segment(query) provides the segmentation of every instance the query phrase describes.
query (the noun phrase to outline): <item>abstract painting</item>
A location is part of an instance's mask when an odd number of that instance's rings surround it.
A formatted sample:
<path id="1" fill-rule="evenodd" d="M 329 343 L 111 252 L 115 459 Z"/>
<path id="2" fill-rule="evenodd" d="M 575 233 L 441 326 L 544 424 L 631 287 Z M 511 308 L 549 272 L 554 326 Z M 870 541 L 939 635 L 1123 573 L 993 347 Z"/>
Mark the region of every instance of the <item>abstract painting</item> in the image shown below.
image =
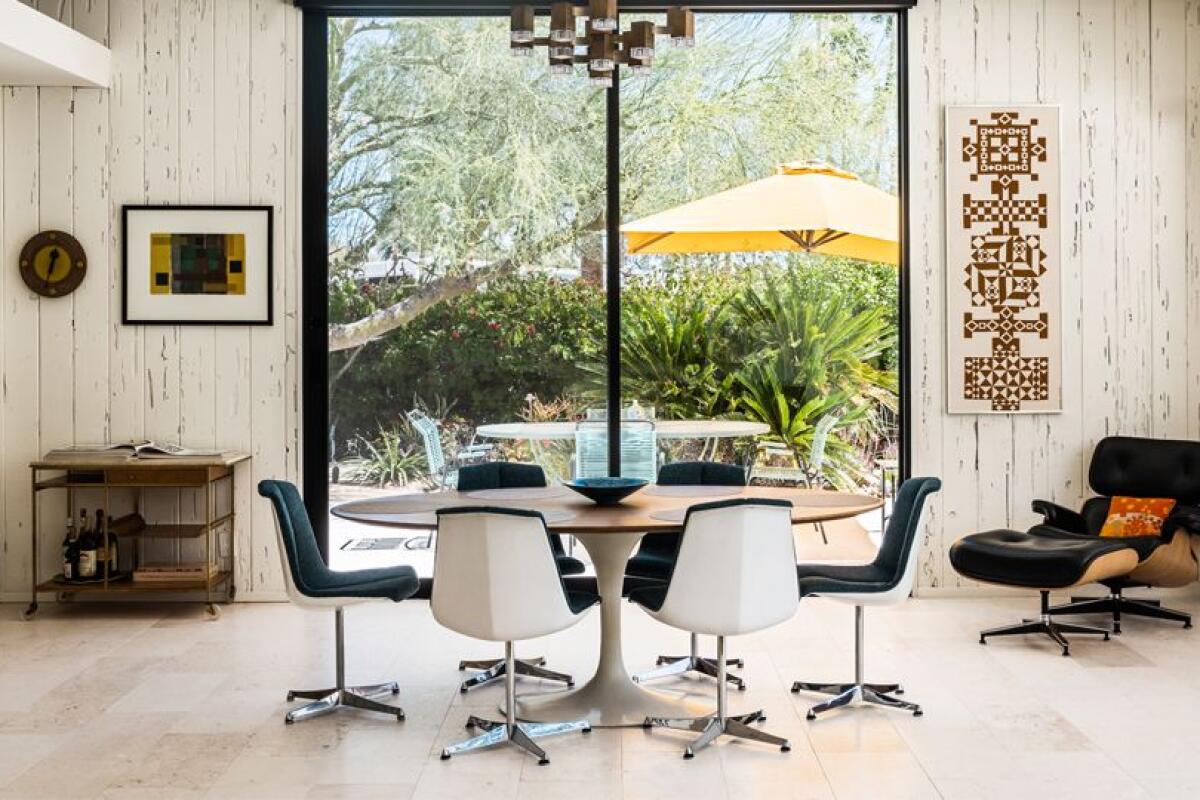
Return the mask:
<path id="1" fill-rule="evenodd" d="M 1062 392 L 1059 108 L 1052 106 L 1007 105 L 1003 106 L 949 106 L 946 111 L 946 165 L 947 373 L 948 413 L 1042 413 L 1062 411 Z"/>
<path id="2" fill-rule="evenodd" d="M 123 210 L 123 320 L 126 324 L 167 325 L 206 324 L 271 324 L 273 304 L 273 247 L 272 208 L 266 207 L 220 206 L 126 206 Z"/>

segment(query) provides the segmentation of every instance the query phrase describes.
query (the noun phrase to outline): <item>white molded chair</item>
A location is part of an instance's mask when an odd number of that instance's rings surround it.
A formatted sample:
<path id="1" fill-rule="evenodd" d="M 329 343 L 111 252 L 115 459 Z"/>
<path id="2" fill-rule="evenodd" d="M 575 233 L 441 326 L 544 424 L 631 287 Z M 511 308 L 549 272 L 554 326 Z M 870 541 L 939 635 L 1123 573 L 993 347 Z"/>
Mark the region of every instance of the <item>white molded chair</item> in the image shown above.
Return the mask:
<path id="1" fill-rule="evenodd" d="M 514 641 L 535 638 L 566 629 L 579 621 L 584 610 L 599 602 L 598 595 L 568 590 L 559 570 L 545 522 L 540 512 L 520 509 L 476 506 L 439 509 L 431 606 L 435 619 L 449 629 L 481 640 L 505 642 L 505 719 L 501 722 L 470 716 L 466 727 L 483 729 L 482 735 L 444 748 L 442 758 L 507 742 L 538 756 L 540 764 L 549 764 L 548 755 L 532 740 L 571 731 L 590 732 L 590 724 L 584 720 L 551 723 L 521 723 L 515 719 L 515 667 Z"/>
<path id="2" fill-rule="evenodd" d="M 785 752 L 791 750 L 787 740 L 751 727 L 749 723 L 766 719 L 761 711 L 737 716 L 728 715 L 725 646 L 725 636 L 750 633 L 784 622 L 793 616 L 799 603 L 789 501 L 742 498 L 690 506 L 675 565 L 668 583 L 633 590 L 628 597 L 662 622 L 688 632 L 717 636 L 717 707 L 714 714 L 697 719 L 646 718 L 645 725 L 693 731 L 701 735 L 686 748 L 683 757 L 688 758 L 723 734 L 775 745 Z"/>
<path id="3" fill-rule="evenodd" d="M 853 605 L 855 609 L 855 677 L 853 683 L 828 683 L 797 681 L 792 685 L 792 692 L 808 691 L 833 695 L 830 699 L 812 707 L 807 714 L 809 721 L 828 710 L 849 705 L 866 703 L 910 711 L 917 717 L 923 713 L 919 705 L 901 700 L 893 695 L 904 693 L 900 684 L 864 683 L 863 657 L 864 643 L 864 607 L 895 605 L 905 601 L 912 592 L 920 549 L 917 544 L 921 518 L 926 498 L 941 487 L 938 478 L 911 478 L 901 486 L 897 494 L 895 506 L 876 557 L 871 563 L 854 565 L 800 564 L 796 569 L 802 597 L 818 596 Z"/>
<path id="4" fill-rule="evenodd" d="M 386 600 L 398 602 L 413 595 L 419 587 L 418 575 L 410 565 L 341 572 L 329 569 L 321 556 L 310 521 L 297 488 L 289 482 L 265 479 L 258 486 L 259 494 L 271 500 L 275 512 L 277 539 L 287 594 L 291 602 L 302 607 L 334 609 L 335 615 L 336 683 L 334 687 L 317 690 L 292 690 L 286 695 L 289 702 L 298 698 L 312 700 L 309 704 L 287 713 L 285 720 L 288 724 L 346 708 L 353 708 L 395 715 L 398 721 L 405 718 L 401 708 L 373 700 L 377 695 L 398 694 L 399 688 L 395 682 L 365 686 L 347 687 L 345 681 L 343 608 L 349 605 Z"/>

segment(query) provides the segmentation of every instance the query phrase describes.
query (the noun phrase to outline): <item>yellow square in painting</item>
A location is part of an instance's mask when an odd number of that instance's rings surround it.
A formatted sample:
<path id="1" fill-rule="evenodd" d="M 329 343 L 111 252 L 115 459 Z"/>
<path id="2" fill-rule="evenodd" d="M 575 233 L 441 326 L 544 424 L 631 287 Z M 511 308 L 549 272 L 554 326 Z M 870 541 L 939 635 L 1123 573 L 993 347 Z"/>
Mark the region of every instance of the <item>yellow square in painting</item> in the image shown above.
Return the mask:
<path id="1" fill-rule="evenodd" d="M 1163 498 L 1146 498 L 1115 496 L 1111 501 L 1108 515 L 1099 535 L 1104 537 L 1161 536 L 1164 522 L 1176 504 L 1175 499 Z"/>

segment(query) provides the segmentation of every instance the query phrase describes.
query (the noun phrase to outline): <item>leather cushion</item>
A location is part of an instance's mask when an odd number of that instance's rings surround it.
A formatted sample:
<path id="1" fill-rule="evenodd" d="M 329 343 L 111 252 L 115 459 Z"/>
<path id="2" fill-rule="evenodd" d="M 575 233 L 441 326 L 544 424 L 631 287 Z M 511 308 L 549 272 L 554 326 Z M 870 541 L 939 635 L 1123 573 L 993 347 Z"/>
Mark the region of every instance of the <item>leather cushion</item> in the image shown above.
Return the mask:
<path id="1" fill-rule="evenodd" d="M 669 578 L 672 571 L 678 544 L 668 552 L 660 552 L 643 547 L 640 551 L 627 562 L 626 574 L 634 577 L 665 580 Z M 679 534 L 665 534 L 678 540 Z M 661 536 L 661 534 L 652 534 L 651 536 Z"/>
<path id="2" fill-rule="evenodd" d="M 954 544 L 949 551 L 950 560 L 956 571 L 970 578 L 1003 585 L 1052 589 L 1072 586 L 1081 578 L 1096 558 L 1129 548 L 1129 539 L 1101 539 L 1097 537 L 1066 534 L 1039 534 L 1002 529 L 967 535 Z"/>
<path id="3" fill-rule="evenodd" d="M 579 614 L 592 606 L 600 603 L 601 599 L 599 595 L 594 593 L 582 590 L 568 589 L 566 592 L 566 598 L 568 606 L 573 614 Z"/>
<path id="4" fill-rule="evenodd" d="M 585 572 L 585 566 L 582 561 L 571 556 L 555 554 L 555 559 L 560 575 L 568 576 L 581 574 Z"/>
<path id="5" fill-rule="evenodd" d="M 642 606 L 650 611 L 655 612 L 661 609 L 666 597 L 668 589 L 668 584 L 664 582 L 631 590 L 628 596 L 629 600 Z"/>
<path id="6" fill-rule="evenodd" d="M 797 566 L 800 594 L 802 596 L 854 593 L 870 593 L 889 591 L 895 584 L 891 571 L 875 564 L 857 564 L 847 565 L 802 563 Z"/>
<path id="7" fill-rule="evenodd" d="M 1164 540 L 1158 536 L 1135 536 L 1133 537 L 1122 537 L 1118 539 L 1106 539 L 1110 541 L 1118 541 L 1127 547 L 1134 549 L 1138 555 L 1139 562 L 1146 560 L 1156 549 L 1164 544 Z M 1030 529 L 1029 534 L 1039 536 L 1082 537 L 1090 540 L 1096 538 L 1086 534 L 1078 534 L 1061 530 L 1048 525 L 1035 525 Z"/>
<path id="8" fill-rule="evenodd" d="M 1102 439 L 1096 446 L 1089 469 L 1089 483 L 1097 494 L 1109 497 L 1118 496 L 1172 498 L 1182 503 L 1195 504 L 1200 502 L 1200 442 L 1192 441 L 1113 436 Z"/>

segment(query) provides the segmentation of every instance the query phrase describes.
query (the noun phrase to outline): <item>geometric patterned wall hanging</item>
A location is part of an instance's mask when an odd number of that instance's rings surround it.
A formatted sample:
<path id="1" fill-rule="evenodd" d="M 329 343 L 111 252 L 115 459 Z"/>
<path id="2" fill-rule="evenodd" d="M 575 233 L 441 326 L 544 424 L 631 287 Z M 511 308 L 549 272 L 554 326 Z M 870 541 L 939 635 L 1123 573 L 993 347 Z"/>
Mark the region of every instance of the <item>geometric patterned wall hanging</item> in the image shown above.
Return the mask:
<path id="1" fill-rule="evenodd" d="M 1002 106 L 948 106 L 946 110 L 946 165 L 947 375 L 948 413 L 1042 413 L 1062 411 L 1062 395 L 1059 107 L 1053 106 L 1006 105 Z"/>

